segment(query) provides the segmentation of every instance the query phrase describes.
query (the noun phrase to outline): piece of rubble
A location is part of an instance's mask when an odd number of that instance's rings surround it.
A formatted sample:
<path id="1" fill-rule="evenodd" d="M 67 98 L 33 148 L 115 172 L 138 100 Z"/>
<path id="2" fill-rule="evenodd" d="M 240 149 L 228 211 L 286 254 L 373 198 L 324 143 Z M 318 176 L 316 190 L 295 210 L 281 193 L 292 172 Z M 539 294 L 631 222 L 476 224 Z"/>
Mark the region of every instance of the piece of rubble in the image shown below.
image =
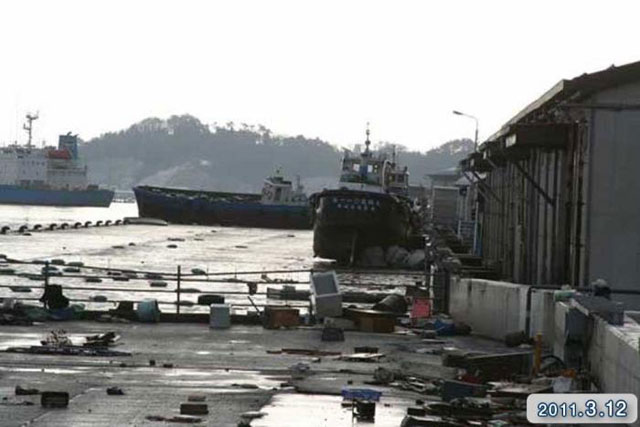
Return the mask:
<path id="1" fill-rule="evenodd" d="M 180 406 L 180 414 L 185 415 L 206 415 L 209 413 L 207 404 L 199 403 L 182 403 Z"/>
<path id="2" fill-rule="evenodd" d="M 114 387 L 110 387 L 106 390 L 108 395 L 123 395 L 125 394 L 123 390 L 116 386 L 112 386 Z"/>
<path id="3" fill-rule="evenodd" d="M 266 412 L 254 411 L 249 411 L 242 414 L 241 413 L 241 418 L 247 419 L 250 420 L 264 417 L 264 416 L 268 414 Z"/>
<path id="4" fill-rule="evenodd" d="M 48 408 L 67 408 L 69 401 L 69 393 L 67 392 L 45 391 L 41 393 L 41 406 Z"/>
<path id="5" fill-rule="evenodd" d="M 33 388 L 23 388 L 19 385 L 18 384 L 15 388 L 15 395 L 35 395 L 40 394 L 40 390 Z"/>

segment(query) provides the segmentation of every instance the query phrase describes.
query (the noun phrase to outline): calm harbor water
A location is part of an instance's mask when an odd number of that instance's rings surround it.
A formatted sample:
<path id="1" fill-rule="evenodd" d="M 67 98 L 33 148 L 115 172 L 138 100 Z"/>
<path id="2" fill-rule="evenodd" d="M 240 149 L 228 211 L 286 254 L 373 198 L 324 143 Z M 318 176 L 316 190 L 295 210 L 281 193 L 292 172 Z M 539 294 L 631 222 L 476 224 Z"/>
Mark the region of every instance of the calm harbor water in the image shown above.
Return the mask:
<path id="1" fill-rule="evenodd" d="M 182 287 L 210 293 L 243 292 L 237 295 L 227 295 L 226 300 L 241 310 L 251 304 L 246 296 L 247 284 L 234 282 L 236 272 L 251 271 L 294 270 L 328 267 L 328 261 L 314 259 L 312 250 L 313 232 L 309 230 L 284 230 L 186 225 L 152 226 L 147 225 L 128 225 L 33 232 L 28 236 L 13 232 L 0 236 L 1 252 L 14 259 L 29 261 L 60 258 L 67 262 L 79 261 L 88 266 L 166 273 L 175 273 L 179 264 L 183 273 L 190 273 L 194 267 L 210 273 L 228 273 L 215 278 L 230 280 L 219 283 L 182 281 Z M 88 309 L 113 309 L 117 300 L 137 300 L 153 297 L 164 303 L 162 311 L 175 311 L 176 293 L 151 292 L 149 281 L 143 278 L 121 281 L 105 278 L 102 283 L 86 283 L 84 279 L 67 273 L 62 277 L 51 277 L 51 283 L 63 284 L 65 294 L 72 299 L 90 300 L 98 295 L 107 297 L 107 303 L 83 302 Z M 131 203 L 114 203 L 108 208 L 62 208 L 23 206 L 0 206 L 0 226 L 9 225 L 13 231 L 20 226 L 40 224 L 44 227 L 51 223 L 117 220 L 129 216 L 137 216 L 137 206 Z M 19 293 L 5 286 L 42 287 L 42 281 L 7 275 L 1 277 L 0 297 L 39 298 L 42 288 L 34 288 L 28 293 Z M 364 284 L 371 284 L 357 290 L 382 291 L 391 284 L 398 284 L 399 278 L 391 276 L 364 275 L 356 278 Z M 267 274 L 268 280 L 276 279 L 307 282 L 310 274 L 304 273 Z M 14 268 L 17 273 L 39 273 L 41 265 L 7 265 L 2 268 Z M 254 280 L 262 283 L 262 273 L 247 275 L 237 275 L 237 279 Z M 182 301 L 196 302 L 198 295 L 185 293 L 181 296 Z M 181 307 L 181 311 L 201 311 L 207 307 Z M 259 284 L 258 293 L 265 293 L 268 286 L 275 287 L 279 285 Z M 176 281 L 167 280 L 168 286 L 164 290 L 175 291 Z M 256 295 L 254 299 L 258 304 L 266 303 L 265 295 Z M 341 280 L 356 281 L 353 275 L 340 275 Z M 299 284 L 296 288 L 308 290 L 308 284 Z M 303 301 L 290 304 L 306 306 Z M 410 282 L 416 279 L 409 277 L 402 277 Z M 89 271 L 82 274 L 94 274 Z"/>

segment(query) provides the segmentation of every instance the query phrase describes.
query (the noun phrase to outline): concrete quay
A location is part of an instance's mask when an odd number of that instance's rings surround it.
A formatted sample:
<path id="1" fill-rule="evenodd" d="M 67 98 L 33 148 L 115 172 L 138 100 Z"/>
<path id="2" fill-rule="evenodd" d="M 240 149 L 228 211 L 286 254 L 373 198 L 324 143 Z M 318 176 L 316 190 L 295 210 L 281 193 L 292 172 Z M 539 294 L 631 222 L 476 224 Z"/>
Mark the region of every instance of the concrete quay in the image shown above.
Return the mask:
<path id="1" fill-rule="evenodd" d="M 432 377 L 451 377 L 456 371 L 442 366 L 440 356 L 426 351 L 435 347 L 413 334 L 381 334 L 345 331 L 345 342 L 322 342 L 320 328 L 266 330 L 259 326 L 235 325 L 226 330 L 212 330 L 206 324 L 168 323 L 151 324 L 133 323 L 122 324 L 72 321 L 68 322 L 50 322 L 29 326 L 4 327 L 0 333 L 0 350 L 15 346 L 37 345 L 50 331 L 63 329 L 74 343 L 80 343 L 84 336 L 114 331 L 122 337 L 114 350 L 131 352 L 132 356 L 110 357 L 54 356 L 0 352 L 0 396 L 0 426 L 86 426 L 171 425 L 146 419 L 150 415 L 168 417 L 179 416 L 180 403 L 186 403 L 189 395 L 203 394 L 210 414 L 200 416 L 203 425 L 222 426 L 237 426 L 244 412 L 261 410 L 266 415 L 251 422 L 251 426 L 352 425 L 350 409 L 341 408 L 339 390 L 344 386 L 376 388 L 384 392 L 376 414 L 375 426 L 398 426 L 408 409 L 418 398 L 425 400 L 440 398 L 382 386 L 366 386 L 363 382 L 372 380 L 373 371 L 380 366 Z M 386 356 L 379 362 L 371 363 L 342 361 L 333 356 L 311 356 L 267 353 L 285 348 L 311 349 L 351 354 L 357 346 L 375 346 Z M 71 397 L 67 409 L 48 409 L 40 406 L 40 396 L 15 396 L 15 386 L 43 391 L 68 391 Z M 504 351 L 502 344 L 472 336 L 446 337 L 446 345 L 463 349 L 490 352 Z M 287 385 L 293 383 L 290 366 L 305 363 L 313 372 L 297 382 L 302 394 Z M 107 395 L 106 388 L 118 386 L 125 392 L 123 396 Z M 307 418 L 308 413 L 317 413 L 313 419 Z M 25 401 L 35 404 L 26 406 Z"/>

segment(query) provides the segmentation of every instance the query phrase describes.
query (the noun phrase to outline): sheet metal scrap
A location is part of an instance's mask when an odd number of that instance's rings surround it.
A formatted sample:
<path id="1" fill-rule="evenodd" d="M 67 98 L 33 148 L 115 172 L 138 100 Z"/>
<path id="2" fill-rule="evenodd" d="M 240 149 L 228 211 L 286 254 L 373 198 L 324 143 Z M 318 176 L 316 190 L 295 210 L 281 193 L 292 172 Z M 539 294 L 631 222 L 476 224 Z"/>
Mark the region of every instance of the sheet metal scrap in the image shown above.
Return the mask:
<path id="1" fill-rule="evenodd" d="M 284 348 L 280 350 L 267 350 L 267 354 L 289 354 L 293 355 L 316 356 L 339 356 L 343 353 L 332 351 L 325 351 L 313 349 Z"/>
<path id="2" fill-rule="evenodd" d="M 149 421 L 164 422 L 172 423 L 193 424 L 201 423 L 202 419 L 201 418 L 186 416 L 179 416 L 167 417 L 155 415 L 149 415 L 144 418 Z"/>
<path id="3" fill-rule="evenodd" d="M 16 347 L 10 347 L 5 350 L 5 352 L 10 353 L 35 354 L 44 355 L 57 355 L 80 356 L 110 357 L 131 356 L 132 354 L 128 352 L 109 350 L 102 347 L 95 347 L 97 348 L 70 345 L 64 346 L 54 346 L 44 345 L 42 346 Z"/>
<path id="4" fill-rule="evenodd" d="M 86 342 L 82 345 L 85 347 L 107 347 L 115 345 L 120 338 L 121 337 L 114 332 L 110 331 L 103 334 L 94 335 L 85 337 Z"/>
<path id="5" fill-rule="evenodd" d="M 380 361 L 386 355 L 382 353 L 354 353 L 349 355 L 344 355 L 338 358 L 339 360 L 352 362 L 368 362 L 366 363 L 376 362 Z"/>
<path id="6" fill-rule="evenodd" d="M 488 399 L 478 398 L 472 398 L 467 397 L 455 399 L 448 403 L 444 402 L 435 402 L 427 405 L 426 410 L 427 414 L 440 416 L 462 420 L 487 420 L 492 418 L 495 413 L 496 408 L 492 406 Z"/>
<path id="7" fill-rule="evenodd" d="M 69 339 L 64 330 L 61 329 L 56 331 L 52 331 L 47 335 L 45 339 L 41 341 L 42 346 L 58 347 L 71 346 L 72 344 L 71 340 Z"/>

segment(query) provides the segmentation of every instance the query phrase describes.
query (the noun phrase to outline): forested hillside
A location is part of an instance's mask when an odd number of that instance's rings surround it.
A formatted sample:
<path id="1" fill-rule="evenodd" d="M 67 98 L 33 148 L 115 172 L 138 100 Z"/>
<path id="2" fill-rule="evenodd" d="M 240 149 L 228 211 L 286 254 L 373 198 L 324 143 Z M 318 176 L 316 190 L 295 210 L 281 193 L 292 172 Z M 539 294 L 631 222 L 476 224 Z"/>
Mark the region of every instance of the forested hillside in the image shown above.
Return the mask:
<path id="1" fill-rule="evenodd" d="M 301 135 L 293 137 L 277 135 L 263 126 L 237 125 L 230 123 L 223 125 L 206 125 L 193 116 L 185 115 L 172 117 L 166 120 L 155 118 L 146 119 L 124 130 L 104 134 L 81 145 L 81 156 L 86 160 L 92 182 L 120 189 L 128 189 L 138 184 L 144 184 L 225 191 L 252 192 L 259 191 L 264 178 L 272 173 L 276 167 L 281 167 L 285 175 L 291 177 L 299 174 L 308 191 L 316 191 L 335 184 L 340 169 L 341 150 L 327 142 L 317 139 L 308 139 Z M 453 166 L 473 148 L 470 140 L 454 140 L 425 153 L 408 151 L 402 147 L 397 147 L 399 162 L 408 166 L 413 184 L 423 183 L 425 174 Z M 390 148 L 390 144 L 376 144 L 380 147 Z"/>

